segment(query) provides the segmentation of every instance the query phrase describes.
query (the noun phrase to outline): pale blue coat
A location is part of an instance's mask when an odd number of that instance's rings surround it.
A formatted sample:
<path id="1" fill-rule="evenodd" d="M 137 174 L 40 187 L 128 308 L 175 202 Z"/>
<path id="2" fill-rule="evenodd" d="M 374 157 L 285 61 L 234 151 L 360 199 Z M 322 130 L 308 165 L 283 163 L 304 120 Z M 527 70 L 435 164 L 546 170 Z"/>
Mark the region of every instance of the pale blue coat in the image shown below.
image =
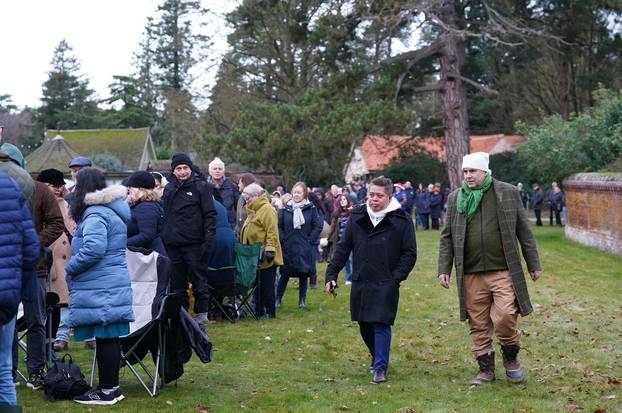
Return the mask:
<path id="1" fill-rule="evenodd" d="M 115 323 L 134 321 L 132 306 L 132 290 L 126 260 L 127 224 L 131 218 L 130 208 L 125 201 L 126 188 L 122 186 L 112 186 L 87 195 L 84 202 L 88 205 L 76 229 L 72 243 L 72 258 L 66 267 L 69 295 L 70 325 L 74 327 L 85 326 L 105 326 Z"/>

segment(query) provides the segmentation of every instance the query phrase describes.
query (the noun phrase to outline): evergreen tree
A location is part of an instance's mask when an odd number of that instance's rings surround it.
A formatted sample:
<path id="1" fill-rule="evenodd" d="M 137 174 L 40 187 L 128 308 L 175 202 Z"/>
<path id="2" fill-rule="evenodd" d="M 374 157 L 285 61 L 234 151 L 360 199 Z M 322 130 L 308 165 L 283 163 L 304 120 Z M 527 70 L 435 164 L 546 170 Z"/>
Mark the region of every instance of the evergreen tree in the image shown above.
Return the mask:
<path id="1" fill-rule="evenodd" d="M 80 73 L 80 65 L 78 60 L 73 54 L 73 48 L 63 39 L 54 50 L 54 54 L 51 63 L 51 69 L 46 80 L 43 85 L 42 105 L 39 109 L 37 118 L 38 124 L 36 134 L 44 129 L 71 128 L 89 128 L 96 127 L 96 119 L 100 112 L 95 101 L 92 97 L 94 91 L 89 87 L 88 80 Z"/>

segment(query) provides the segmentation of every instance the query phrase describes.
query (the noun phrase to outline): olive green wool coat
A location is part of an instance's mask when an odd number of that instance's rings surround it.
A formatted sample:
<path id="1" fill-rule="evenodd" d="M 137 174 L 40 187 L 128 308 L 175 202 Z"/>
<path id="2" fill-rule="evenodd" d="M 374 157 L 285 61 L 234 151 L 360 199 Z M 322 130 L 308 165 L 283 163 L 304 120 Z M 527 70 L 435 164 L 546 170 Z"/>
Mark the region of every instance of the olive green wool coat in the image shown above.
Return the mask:
<path id="1" fill-rule="evenodd" d="M 507 264 L 512 278 L 516 299 L 520 314 L 524 316 L 533 311 L 519 254 L 519 243 L 529 272 L 541 270 L 535 239 L 530 227 L 526 212 L 521 201 L 518 189 L 514 186 L 497 180 L 493 180 L 493 188 L 496 196 L 498 221 L 500 226 L 503 249 Z M 464 301 L 464 248 L 466 228 L 466 214 L 460 214 L 457 210 L 457 199 L 458 189 L 449 195 L 447 206 L 446 224 L 441 234 L 439 252 L 438 273 L 451 274 L 452 267 L 455 262 L 458 292 L 460 304 L 460 319 L 464 322 L 468 317 Z"/>

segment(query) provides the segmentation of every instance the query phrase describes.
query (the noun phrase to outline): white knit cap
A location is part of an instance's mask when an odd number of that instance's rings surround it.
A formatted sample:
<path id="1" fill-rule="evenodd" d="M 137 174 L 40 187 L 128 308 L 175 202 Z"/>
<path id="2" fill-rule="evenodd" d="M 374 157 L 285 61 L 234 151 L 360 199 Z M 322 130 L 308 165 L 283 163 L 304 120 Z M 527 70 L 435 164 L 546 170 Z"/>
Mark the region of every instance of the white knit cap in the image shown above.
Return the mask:
<path id="1" fill-rule="evenodd" d="M 476 169 L 484 171 L 491 175 L 491 171 L 489 168 L 489 154 L 484 152 L 476 152 L 469 154 L 465 155 L 463 159 L 462 169 Z"/>

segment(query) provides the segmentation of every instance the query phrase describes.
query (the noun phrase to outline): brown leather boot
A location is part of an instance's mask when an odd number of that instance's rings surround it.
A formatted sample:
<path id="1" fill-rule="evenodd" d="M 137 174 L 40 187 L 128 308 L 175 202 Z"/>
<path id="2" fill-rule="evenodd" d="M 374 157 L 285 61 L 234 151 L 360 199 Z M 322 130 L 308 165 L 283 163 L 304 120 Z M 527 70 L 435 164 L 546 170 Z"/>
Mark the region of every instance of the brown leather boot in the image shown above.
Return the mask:
<path id="1" fill-rule="evenodd" d="M 481 356 L 477 357 L 477 361 L 479 365 L 479 372 L 475 378 L 471 382 L 471 384 L 476 385 L 480 385 L 487 384 L 495 380 L 495 373 L 494 358 L 495 354 L 493 350 L 488 353 Z"/>
<path id="2" fill-rule="evenodd" d="M 517 357 L 520 347 L 517 345 L 509 345 L 507 346 L 501 345 L 502 354 L 503 358 L 503 362 L 506 372 L 506 376 L 507 380 L 513 383 L 519 383 L 523 381 L 525 377 L 525 375 L 522 369 L 519 361 Z"/>

